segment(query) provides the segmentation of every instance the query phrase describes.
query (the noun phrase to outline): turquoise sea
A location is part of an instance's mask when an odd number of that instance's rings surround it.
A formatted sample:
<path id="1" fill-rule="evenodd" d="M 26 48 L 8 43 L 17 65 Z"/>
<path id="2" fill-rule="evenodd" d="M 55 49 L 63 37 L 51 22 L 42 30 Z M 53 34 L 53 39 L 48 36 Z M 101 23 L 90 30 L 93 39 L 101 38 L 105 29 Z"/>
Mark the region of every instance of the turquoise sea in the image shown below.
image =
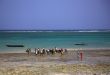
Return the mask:
<path id="1" fill-rule="evenodd" d="M 79 31 L 81 32 L 73 31 L 0 31 L 0 52 L 10 52 L 15 51 L 13 52 L 25 51 L 26 48 L 34 48 L 32 49 L 37 48 L 52 48 L 56 47 L 61 48 L 110 48 L 110 32 L 85 32 Z M 8 44 L 22 44 L 26 47 L 21 48 L 15 47 L 17 48 L 13 47 L 13 48 L 5 46 Z M 83 43 L 86 45 L 74 45 L 77 43 Z"/>

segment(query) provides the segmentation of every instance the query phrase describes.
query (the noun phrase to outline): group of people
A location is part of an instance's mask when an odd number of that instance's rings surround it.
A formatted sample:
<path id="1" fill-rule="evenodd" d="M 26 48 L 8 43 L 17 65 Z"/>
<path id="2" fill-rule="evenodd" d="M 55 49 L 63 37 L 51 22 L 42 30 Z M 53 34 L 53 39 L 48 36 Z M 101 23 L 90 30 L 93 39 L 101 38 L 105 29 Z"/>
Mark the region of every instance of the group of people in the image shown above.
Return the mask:
<path id="1" fill-rule="evenodd" d="M 49 54 L 53 55 L 57 53 L 60 53 L 62 55 L 65 53 L 67 53 L 67 49 L 62 49 L 64 48 L 58 49 L 56 47 L 52 49 L 48 49 L 42 48 L 43 49 L 38 48 L 35 48 L 35 52 L 33 52 L 37 55 L 41 55 L 41 56 L 46 54 L 49 55 L 51 55 Z M 26 51 L 28 54 L 28 56 L 31 52 L 31 49 L 29 47 Z"/>

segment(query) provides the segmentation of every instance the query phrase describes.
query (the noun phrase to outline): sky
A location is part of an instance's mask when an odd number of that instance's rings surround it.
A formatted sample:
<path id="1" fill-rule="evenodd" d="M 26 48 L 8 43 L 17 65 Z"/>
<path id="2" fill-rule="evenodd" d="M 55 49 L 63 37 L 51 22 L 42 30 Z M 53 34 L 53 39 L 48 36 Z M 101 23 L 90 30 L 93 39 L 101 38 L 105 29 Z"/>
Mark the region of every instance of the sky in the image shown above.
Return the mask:
<path id="1" fill-rule="evenodd" d="M 56 29 L 54 30 L 61 29 L 65 30 L 84 29 L 110 29 L 110 0 L 0 0 L 0 30 L 49 30 Z"/>

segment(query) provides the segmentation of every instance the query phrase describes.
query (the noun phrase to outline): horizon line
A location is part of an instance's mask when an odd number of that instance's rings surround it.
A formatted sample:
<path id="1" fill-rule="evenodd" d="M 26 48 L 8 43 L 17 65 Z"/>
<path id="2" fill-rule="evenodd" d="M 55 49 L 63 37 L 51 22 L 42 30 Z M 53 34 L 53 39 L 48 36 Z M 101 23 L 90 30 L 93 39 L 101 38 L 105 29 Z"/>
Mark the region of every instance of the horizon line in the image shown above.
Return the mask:
<path id="1" fill-rule="evenodd" d="M 5 30 L 0 30 L 1 31 L 52 31 L 50 30 L 55 31 L 74 31 L 79 30 L 77 31 L 82 30 L 86 30 L 84 31 L 89 30 L 110 30 L 110 29 L 3 29 Z"/>

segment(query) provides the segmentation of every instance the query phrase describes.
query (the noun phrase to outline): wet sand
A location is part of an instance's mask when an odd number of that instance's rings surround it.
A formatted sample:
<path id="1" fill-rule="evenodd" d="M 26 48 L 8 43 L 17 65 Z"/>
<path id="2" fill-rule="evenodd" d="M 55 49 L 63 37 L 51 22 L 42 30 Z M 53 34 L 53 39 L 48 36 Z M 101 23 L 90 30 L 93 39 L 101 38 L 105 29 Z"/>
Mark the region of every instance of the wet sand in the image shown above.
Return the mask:
<path id="1" fill-rule="evenodd" d="M 70 50 L 68 53 L 62 55 L 57 53 L 58 54 L 52 55 L 47 55 L 39 56 L 41 55 L 36 56 L 33 52 L 31 55 L 27 55 L 27 53 L 0 53 L 0 75 L 110 75 L 110 50 L 88 50 L 90 51 L 86 50 L 79 51 L 83 53 L 83 59 L 81 62 L 80 57 L 77 56 L 77 53 L 79 52 Z"/>

